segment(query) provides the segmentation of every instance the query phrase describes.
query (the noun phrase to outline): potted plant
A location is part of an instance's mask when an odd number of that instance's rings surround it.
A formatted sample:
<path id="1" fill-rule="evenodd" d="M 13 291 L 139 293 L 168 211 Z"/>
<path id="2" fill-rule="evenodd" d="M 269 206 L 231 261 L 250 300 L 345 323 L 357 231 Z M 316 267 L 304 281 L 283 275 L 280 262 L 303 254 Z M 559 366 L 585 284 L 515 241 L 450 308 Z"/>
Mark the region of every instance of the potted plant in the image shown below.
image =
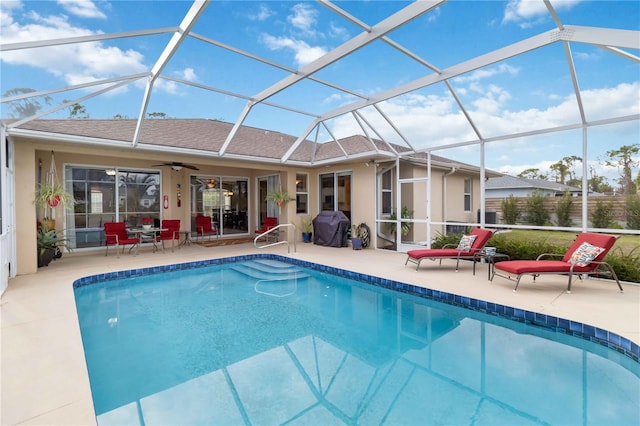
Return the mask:
<path id="1" fill-rule="evenodd" d="M 266 196 L 266 201 L 273 202 L 281 207 L 287 202 L 292 200 L 292 198 L 287 191 L 281 190 L 275 190 L 271 192 Z"/>
<path id="2" fill-rule="evenodd" d="M 352 228 L 351 236 L 352 248 L 354 250 L 359 250 L 363 249 L 362 244 L 361 227 L 358 225 L 353 225 Z"/>
<path id="3" fill-rule="evenodd" d="M 149 217 L 143 217 L 141 220 L 142 225 L 143 229 L 147 230 L 151 228 L 152 227 L 154 223 L 154 219 Z"/>
<path id="4" fill-rule="evenodd" d="M 49 263 L 55 258 L 60 258 L 62 255 L 61 247 L 63 247 L 70 251 L 70 247 L 67 244 L 66 239 L 60 237 L 57 231 L 46 229 L 41 226 L 37 231 L 37 245 L 38 267 L 48 266 Z"/>
<path id="5" fill-rule="evenodd" d="M 401 222 L 401 236 L 407 236 L 413 223 L 408 222 Z M 401 219 L 412 219 L 412 211 L 411 213 L 406 205 L 401 208 Z M 389 223 L 389 228 L 391 233 L 395 236 L 397 229 L 397 223 L 395 222 L 393 223 Z M 391 220 L 396 222 L 396 214 L 395 209 L 388 218 Z"/>
<path id="6" fill-rule="evenodd" d="M 302 228 L 302 232 L 303 242 L 308 243 L 312 242 L 311 241 L 313 229 L 313 224 L 312 220 L 310 216 L 302 216 L 301 218 Z"/>
<path id="7" fill-rule="evenodd" d="M 45 208 L 47 207 L 54 208 L 60 205 L 66 209 L 72 206 L 76 202 L 71 194 L 65 191 L 63 185 L 56 183 L 50 183 L 49 182 L 40 184 L 38 191 L 36 193 L 36 197 L 34 201 L 37 207 Z"/>

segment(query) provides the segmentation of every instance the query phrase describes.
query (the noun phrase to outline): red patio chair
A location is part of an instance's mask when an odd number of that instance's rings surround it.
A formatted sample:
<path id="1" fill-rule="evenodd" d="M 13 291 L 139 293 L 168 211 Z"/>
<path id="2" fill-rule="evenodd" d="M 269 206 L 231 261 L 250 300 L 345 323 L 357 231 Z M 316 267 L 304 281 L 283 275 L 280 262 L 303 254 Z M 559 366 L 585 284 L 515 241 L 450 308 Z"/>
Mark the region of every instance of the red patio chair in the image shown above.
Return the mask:
<path id="1" fill-rule="evenodd" d="M 493 234 L 493 231 L 487 229 L 475 228 L 469 236 L 463 236 L 460 243 L 455 247 L 450 244 L 444 246 L 438 249 L 417 249 L 408 251 L 405 265 L 410 262 L 416 264 L 416 270 L 418 270 L 422 259 L 429 259 L 434 260 L 439 259 L 441 265 L 442 259 L 456 259 L 456 272 L 458 271 L 460 259 L 474 260 L 474 255 L 483 249 Z"/>
<path id="2" fill-rule="evenodd" d="M 278 225 L 278 217 L 270 217 L 266 216 L 264 220 L 263 224 L 261 228 L 255 230 L 255 234 L 259 235 L 264 233 L 272 229 Z M 266 235 L 264 238 L 268 240 L 271 236 L 277 241 L 278 238 L 277 231 Z"/>
<path id="3" fill-rule="evenodd" d="M 572 278 L 574 274 L 579 275 L 611 276 L 615 281 L 622 293 L 623 289 L 612 267 L 603 260 L 616 241 L 618 237 L 614 235 L 587 233 L 580 233 L 568 249 L 565 254 L 556 254 L 544 253 L 538 256 L 536 260 L 517 260 L 495 262 L 494 271 L 490 281 L 496 275 L 516 282 L 513 292 L 517 290 L 522 275 L 532 275 L 534 280 L 540 275 L 547 274 L 553 274 L 568 275 L 567 293 L 571 293 Z M 550 257 L 554 257 L 562 259 L 547 259 Z"/>
<path id="4" fill-rule="evenodd" d="M 165 249 L 164 244 L 165 241 L 171 241 L 171 251 L 174 251 L 175 242 L 180 240 L 180 219 L 169 219 L 167 220 L 162 220 L 161 225 L 162 230 L 160 232 L 156 237 L 156 242 L 161 242 L 162 246 L 163 254 Z"/>
<path id="5" fill-rule="evenodd" d="M 116 245 L 116 252 L 119 258 L 119 247 L 122 246 L 123 254 L 126 245 L 131 244 L 129 252 L 140 243 L 140 239 L 136 237 L 130 237 L 126 229 L 125 222 L 106 222 L 104 225 L 104 230 L 106 250 L 105 255 L 107 257 L 109 246 Z"/>
<path id="6" fill-rule="evenodd" d="M 198 238 L 208 236 L 210 240 L 212 235 L 216 235 L 217 238 L 219 238 L 219 234 L 216 226 L 212 224 L 212 220 L 211 216 L 197 215 L 195 219 L 196 225 L 196 230 Z"/>

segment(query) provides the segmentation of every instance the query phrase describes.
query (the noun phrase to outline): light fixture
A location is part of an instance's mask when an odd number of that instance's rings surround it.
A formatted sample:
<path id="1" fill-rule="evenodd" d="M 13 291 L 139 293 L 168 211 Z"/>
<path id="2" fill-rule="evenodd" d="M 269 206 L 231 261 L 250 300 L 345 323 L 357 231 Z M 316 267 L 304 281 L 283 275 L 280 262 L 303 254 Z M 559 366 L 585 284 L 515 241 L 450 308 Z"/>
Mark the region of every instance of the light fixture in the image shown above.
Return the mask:
<path id="1" fill-rule="evenodd" d="M 175 164 L 171 166 L 173 170 L 178 171 L 182 170 L 183 167 L 184 166 Z"/>
<path id="2" fill-rule="evenodd" d="M 116 174 L 116 170 L 114 169 L 106 169 L 105 171 L 108 176 L 114 176 Z"/>

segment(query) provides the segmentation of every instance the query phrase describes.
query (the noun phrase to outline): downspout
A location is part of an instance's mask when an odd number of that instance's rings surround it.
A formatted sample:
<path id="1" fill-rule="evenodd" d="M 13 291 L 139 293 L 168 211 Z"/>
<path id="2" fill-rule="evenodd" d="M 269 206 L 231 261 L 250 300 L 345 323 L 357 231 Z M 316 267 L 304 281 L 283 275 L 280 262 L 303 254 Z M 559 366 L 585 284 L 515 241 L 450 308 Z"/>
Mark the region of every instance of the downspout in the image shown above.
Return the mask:
<path id="1" fill-rule="evenodd" d="M 444 174 L 443 173 L 442 182 L 442 204 L 441 208 L 442 212 L 442 222 L 446 222 L 446 213 L 447 197 L 446 186 L 447 177 L 453 174 L 457 171 L 457 167 L 452 167 L 452 169 L 448 172 Z M 446 235 L 446 226 L 445 224 L 444 234 Z"/>

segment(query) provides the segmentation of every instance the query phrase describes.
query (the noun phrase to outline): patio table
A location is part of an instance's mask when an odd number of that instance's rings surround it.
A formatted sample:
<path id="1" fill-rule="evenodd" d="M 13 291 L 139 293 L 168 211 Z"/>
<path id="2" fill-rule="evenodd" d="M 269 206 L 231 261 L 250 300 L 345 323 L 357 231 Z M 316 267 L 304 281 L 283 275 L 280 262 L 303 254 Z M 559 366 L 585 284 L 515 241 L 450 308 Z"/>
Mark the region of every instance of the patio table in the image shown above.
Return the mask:
<path id="1" fill-rule="evenodd" d="M 168 230 L 167 228 L 155 227 L 151 227 L 147 229 L 143 228 L 128 228 L 127 232 L 134 234 L 140 238 L 140 243 L 136 248 L 136 255 L 138 254 L 138 250 L 141 243 L 146 241 L 152 243 L 154 248 L 152 252 L 156 252 L 158 249 L 156 235 L 159 232 Z"/>

